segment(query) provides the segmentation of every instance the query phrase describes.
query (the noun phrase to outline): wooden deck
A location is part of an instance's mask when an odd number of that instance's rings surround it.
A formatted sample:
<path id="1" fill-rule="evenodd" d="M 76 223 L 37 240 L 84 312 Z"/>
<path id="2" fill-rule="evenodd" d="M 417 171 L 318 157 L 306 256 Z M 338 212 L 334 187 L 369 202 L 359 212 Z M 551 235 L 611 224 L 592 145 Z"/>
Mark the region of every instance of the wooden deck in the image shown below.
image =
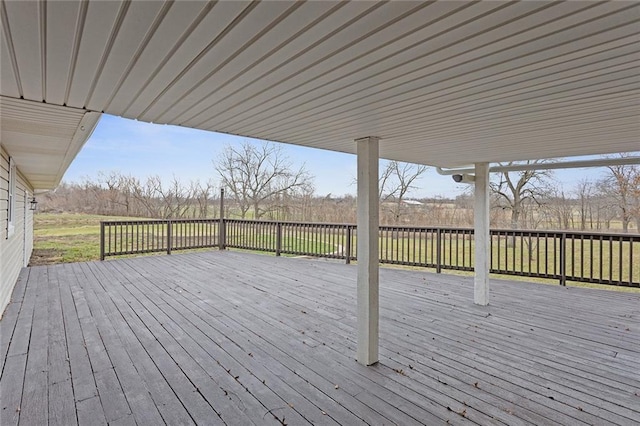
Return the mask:
<path id="1" fill-rule="evenodd" d="M 417 271 L 382 269 L 381 274 L 381 362 L 368 368 L 355 363 L 355 267 L 332 262 L 216 251 L 210 252 L 25 268 L 1 323 L 1 426 L 54 424 L 113 425 L 203 424 L 262 425 L 344 424 L 399 425 L 428 424 L 535 425 L 558 424 L 631 425 L 640 423 L 640 295 L 502 281 L 492 282 L 492 305 L 486 308 L 472 305 L 472 279 Z"/>

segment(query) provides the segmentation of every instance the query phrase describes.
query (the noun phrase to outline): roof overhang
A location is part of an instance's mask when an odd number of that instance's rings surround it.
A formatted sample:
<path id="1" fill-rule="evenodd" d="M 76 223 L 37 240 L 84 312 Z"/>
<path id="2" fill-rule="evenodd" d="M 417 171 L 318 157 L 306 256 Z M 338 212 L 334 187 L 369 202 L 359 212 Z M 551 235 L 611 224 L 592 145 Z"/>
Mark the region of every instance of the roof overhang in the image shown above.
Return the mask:
<path id="1" fill-rule="evenodd" d="M 55 188 L 59 183 L 68 167 L 92 132 L 100 117 L 99 113 L 4 97 L 0 97 L 0 142 L 34 190 L 47 190 Z"/>
<path id="2" fill-rule="evenodd" d="M 355 152 L 355 138 L 373 135 L 381 137 L 380 155 L 385 158 L 449 167 L 487 161 L 492 162 L 640 151 L 639 93 L 640 5 L 637 1 L 597 2 L 302 2 L 290 1 L 268 2 L 9 2 L 2 2 L 3 30 L 0 83 L 1 95 L 68 107 L 70 117 L 79 110 L 96 111 L 154 123 L 165 123 L 346 152 Z"/>

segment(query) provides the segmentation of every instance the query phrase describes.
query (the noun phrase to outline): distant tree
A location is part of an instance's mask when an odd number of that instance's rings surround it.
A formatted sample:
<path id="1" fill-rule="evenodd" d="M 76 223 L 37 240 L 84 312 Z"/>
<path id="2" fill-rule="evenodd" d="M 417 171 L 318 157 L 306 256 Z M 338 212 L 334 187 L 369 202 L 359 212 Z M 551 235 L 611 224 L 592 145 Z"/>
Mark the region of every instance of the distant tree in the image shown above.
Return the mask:
<path id="1" fill-rule="evenodd" d="M 191 182 L 189 190 L 191 194 L 191 198 L 196 200 L 198 208 L 197 216 L 200 218 L 204 218 L 208 217 L 210 203 L 214 195 L 214 191 L 216 187 L 215 183 L 211 179 L 203 183 L 197 180 Z M 193 216 L 196 217 L 196 209 L 193 209 Z"/>
<path id="2" fill-rule="evenodd" d="M 388 203 L 393 207 L 390 208 L 395 224 L 399 223 L 403 208 L 403 203 L 406 197 L 412 190 L 416 189 L 415 182 L 427 171 L 428 167 L 423 165 L 414 164 L 395 161 L 390 161 L 381 173 L 379 180 L 379 196 L 381 204 Z"/>
<path id="3" fill-rule="evenodd" d="M 215 186 L 212 180 L 202 183 L 198 180 L 191 181 L 188 185 L 183 183 L 176 177 L 165 183 L 159 175 L 149 176 L 143 181 L 135 177 L 114 171 L 109 172 L 98 172 L 96 177 L 85 177 L 82 183 L 68 183 L 62 182 L 56 190 L 48 193 L 42 198 L 41 211 L 56 211 L 137 217 L 162 218 L 207 217 Z"/>
<path id="4" fill-rule="evenodd" d="M 634 219 L 640 228 L 640 166 L 636 165 L 614 165 L 607 167 L 607 174 L 604 179 L 600 181 L 600 191 L 604 194 L 608 195 L 619 212 L 623 230 L 624 232 L 628 232 L 630 222 Z M 626 158 L 630 154 L 622 153 L 618 158 Z"/>
<path id="5" fill-rule="evenodd" d="M 219 175 L 223 186 L 227 188 L 238 204 L 242 218 L 245 218 L 248 211 L 253 209 L 255 219 L 261 218 L 268 210 L 266 205 L 279 197 L 289 197 L 296 193 L 313 187 L 313 178 L 305 168 L 303 164 L 300 168 L 295 168 L 280 146 L 273 143 L 267 142 L 257 145 L 245 141 L 238 147 L 230 145 L 226 145 L 222 153 L 214 162 L 215 168 Z"/>
<path id="6" fill-rule="evenodd" d="M 580 220 L 580 230 L 587 230 L 587 223 L 591 229 L 594 226 L 593 207 L 595 191 L 595 186 L 593 182 L 587 178 L 580 179 L 573 193 L 577 199 L 578 205 L 578 212 Z"/>
<path id="7" fill-rule="evenodd" d="M 548 193 L 548 181 L 552 174 L 550 170 L 527 170 L 516 172 L 501 172 L 499 182 L 491 182 L 491 191 L 496 195 L 498 206 L 511 211 L 511 227 L 515 229 L 520 228 L 522 219 L 525 217 L 527 206 L 534 205 L 540 205 L 542 200 Z M 521 164 L 542 164 L 548 160 L 530 160 Z M 515 162 L 507 162 L 500 165 L 509 165 L 520 164 Z"/>
<path id="8" fill-rule="evenodd" d="M 547 216 L 547 222 L 553 229 L 570 229 L 573 227 L 574 219 L 574 212 L 575 200 L 574 200 L 567 196 L 563 188 L 559 186 L 559 188 L 551 190 L 545 201 L 545 207 L 542 212 L 543 214 Z"/>

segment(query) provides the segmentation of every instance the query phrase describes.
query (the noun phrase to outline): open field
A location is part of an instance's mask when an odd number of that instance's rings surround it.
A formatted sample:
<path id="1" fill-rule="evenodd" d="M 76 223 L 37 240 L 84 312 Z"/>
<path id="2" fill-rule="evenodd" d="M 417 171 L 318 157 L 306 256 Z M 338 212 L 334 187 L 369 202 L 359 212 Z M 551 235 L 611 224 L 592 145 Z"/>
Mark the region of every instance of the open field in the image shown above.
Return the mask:
<path id="1" fill-rule="evenodd" d="M 98 260 L 100 255 L 99 247 L 100 221 L 132 220 L 132 218 L 73 214 L 36 214 L 35 219 L 35 239 L 34 254 L 31 261 L 32 265 Z M 546 256 L 548 246 L 539 241 L 535 244 L 525 241 L 524 247 L 520 247 L 516 241 L 515 257 L 505 257 L 507 242 L 501 239 L 499 244 L 494 244 L 493 268 L 505 268 L 514 262 L 519 263 L 521 255 L 527 258 L 522 264 L 525 270 L 539 270 L 544 265 L 548 265 L 550 273 L 556 273 L 552 260 Z M 424 262 L 435 262 L 431 238 L 423 240 L 418 246 L 403 235 L 397 234 L 390 238 L 381 235 L 381 258 L 389 260 Z M 345 241 L 340 237 L 333 236 L 329 233 L 321 235 L 311 234 L 304 235 L 284 234 L 282 240 L 283 256 L 288 251 L 322 253 L 343 252 Z M 473 251 L 473 241 L 463 234 L 452 240 L 444 239 L 442 260 L 443 264 L 460 264 L 460 260 L 467 252 L 463 265 L 472 267 L 472 258 L 467 254 Z M 574 269 L 578 269 L 576 259 L 581 258 L 580 265 L 585 264 L 588 269 L 594 267 L 588 263 L 593 255 L 597 254 L 599 248 L 595 246 L 595 251 L 573 246 L 573 253 L 568 255 L 567 274 L 571 275 Z M 256 247 L 275 247 L 275 236 L 255 230 L 249 245 Z M 616 289 L 623 291 L 640 291 L 640 289 L 569 282 L 573 286 Z M 612 255 L 613 265 L 618 264 L 618 254 L 622 253 L 626 257 L 630 248 L 628 244 L 620 250 L 620 246 L 615 246 Z M 557 285 L 557 279 L 539 279 L 528 277 L 512 277 L 508 279 L 519 279 Z M 640 271 L 640 265 L 634 265 L 633 275 L 635 281 Z M 357 235 L 352 237 L 352 253 L 355 252 Z M 640 249 L 635 242 L 631 251 L 635 254 L 640 253 Z M 184 229 L 185 236 L 190 233 L 189 229 Z M 228 234 L 229 243 L 234 239 Z M 464 273 L 461 271 L 448 271 L 455 273 Z M 506 278 L 496 274 L 495 278 Z"/>
<path id="2" fill-rule="evenodd" d="M 109 221 L 144 220 L 140 218 L 78 214 L 53 214 L 48 213 L 34 215 L 34 251 L 29 265 L 40 265 L 98 260 L 100 256 L 99 240 L 100 236 L 100 221 Z M 320 250 L 327 253 L 334 251 L 334 246 L 315 238 L 310 240 L 292 237 L 283 237 L 282 244 L 283 251 L 305 251 Z M 254 243 L 262 245 L 275 247 L 275 237 L 270 235 L 256 235 Z M 194 225 L 183 227 L 179 232 L 189 235 Z"/>
<path id="3" fill-rule="evenodd" d="M 125 220 L 129 218 L 121 217 L 111 217 L 96 215 L 72 214 L 38 214 L 34 215 L 34 251 L 29 265 L 38 265 L 87 261 L 99 259 L 99 247 L 100 221 L 107 220 Z"/>

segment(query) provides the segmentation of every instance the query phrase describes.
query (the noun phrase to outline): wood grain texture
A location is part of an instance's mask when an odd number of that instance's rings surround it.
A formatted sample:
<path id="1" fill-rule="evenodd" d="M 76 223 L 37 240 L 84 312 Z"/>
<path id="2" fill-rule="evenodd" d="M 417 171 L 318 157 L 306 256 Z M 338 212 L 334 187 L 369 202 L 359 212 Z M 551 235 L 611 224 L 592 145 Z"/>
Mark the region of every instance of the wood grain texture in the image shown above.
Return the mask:
<path id="1" fill-rule="evenodd" d="M 492 302 L 488 307 L 473 305 L 473 278 L 385 268 L 380 271 L 380 363 L 370 368 L 356 363 L 356 267 L 326 260 L 281 258 L 228 251 L 216 251 L 30 268 L 24 271 L 2 323 L 2 424 L 195 424 L 245 425 L 254 424 L 382 425 L 457 424 L 501 425 L 588 424 L 632 425 L 640 422 L 640 294 L 492 280 Z"/>

